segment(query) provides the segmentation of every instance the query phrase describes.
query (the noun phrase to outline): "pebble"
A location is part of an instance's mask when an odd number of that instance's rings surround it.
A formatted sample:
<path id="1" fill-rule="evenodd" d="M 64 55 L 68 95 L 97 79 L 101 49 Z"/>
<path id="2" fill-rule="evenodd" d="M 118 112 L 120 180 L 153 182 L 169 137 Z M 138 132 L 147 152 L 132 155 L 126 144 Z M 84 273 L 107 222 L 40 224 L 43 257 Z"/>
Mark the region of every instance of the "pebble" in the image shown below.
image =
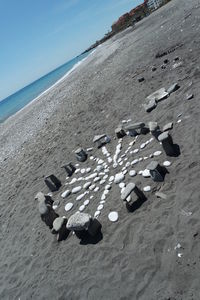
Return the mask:
<path id="1" fill-rule="evenodd" d="M 126 170 L 125 169 L 122 173 L 125 175 L 126 175 L 128 171 Z"/>
<path id="2" fill-rule="evenodd" d="M 129 175 L 132 177 L 136 176 L 136 171 L 134 170 L 130 170 Z"/>
<path id="3" fill-rule="evenodd" d="M 84 205 L 87 206 L 90 202 L 90 200 L 88 199 L 84 201 Z"/>
<path id="4" fill-rule="evenodd" d="M 89 148 L 86 149 L 87 152 L 91 152 L 93 149 L 93 147 Z"/>
<path id="5" fill-rule="evenodd" d="M 136 159 L 132 161 L 131 164 L 132 165 L 134 165 L 138 163 L 139 161 L 140 160 Z"/>
<path id="6" fill-rule="evenodd" d="M 99 165 L 104 163 L 105 162 L 101 159 L 99 159 L 98 164 Z"/>
<path id="7" fill-rule="evenodd" d="M 93 199 L 94 197 L 94 195 L 92 195 L 91 194 L 90 199 Z"/>
<path id="8" fill-rule="evenodd" d="M 139 149 L 134 149 L 133 152 L 135 154 L 139 152 Z"/>
<path id="9" fill-rule="evenodd" d="M 55 200 L 52 206 L 52 207 L 55 211 L 58 207 L 60 203 L 60 201 L 58 199 L 56 202 Z"/>
<path id="10" fill-rule="evenodd" d="M 145 178 L 147 178 L 151 176 L 150 173 L 151 172 L 147 169 L 146 169 L 142 172 L 142 176 Z"/>
<path id="11" fill-rule="evenodd" d="M 91 191 L 95 189 L 96 185 L 94 184 L 93 184 L 89 187 L 89 191 L 90 189 Z"/>
<path id="12" fill-rule="evenodd" d="M 99 202 L 101 203 L 99 204 L 103 204 L 106 203 L 105 200 L 103 200 Z"/>
<path id="13" fill-rule="evenodd" d="M 106 195 L 103 193 L 101 197 L 101 200 L 105 200 L 106 199 Z"/>
<path id="14" fill-rule="evenodd" d="M 111 222 L 115 222 L 118 221 L 119 216 L 118 218 L 118 212 L 113 211 L 109 213 L 108 218 Z"/>
<path id="15" fill-rule="evenodd" d="M 103 179 L 103 180 L 100 181 L 100 185 L 104 184 L 104 183 L 107 181 Z"/>
<path id="16" fill-rule="evenodd" d="M 102 204 L 100 204 L 97 208 L 98 211 L 101 211 L 103 209 L 104 205 Z"/>
<path id="17" fill-rule="evenodd" d="M 89 168 L 86 168 L 86 173 L 89 173 L 91 170 L 90 166 Z"/>
<path id="18" fill-rule="evenodd" d="M 68 197 L 71 193 L 71 191 L 69 190 L 67 190 L 65 191 L 61 194 L 62 199 L 63 198 L 64 198 Z"/>
<path id="19" fill-rule="evenodd" d="M 108 176 L 107 173 L 103 178 L 105 181 L 108 177 Z"/>
<path id="20" fill-rule="evenodd" d="M 147 186 L 143 188 L 143 191 L 147 192 L 151 191 L 151 187 L 149 186 Z"/>
<path id="21" fill-rule="evenodd" d="M 104 190 L 104 194 L 107 195 L 109 192 L 109 190 Z"/>
<path id="22" fill-rule="evenodd" d="M 143 160 L 147 160 L 149 158 L 147 157 L 143 157 Z"/>
<path id="23" fill-rule="evenodd" d="M 112 163 L 112 161 L 113 161 L 111 157 L 108 157 L 108 163 Z"/>
<path id="24" fill-rule="evenodd" d="M 84 189 L 88 189 L 91 184 L 91 182 L 86 182 L 83 186 Z"/>
<path id="25" fill-rule="evenodd" d="M 77 174 L 79 171 L 80 173 L 80 168 L 78 169 L 76 169 L 74 173 Z"/>
<path id="26" fill-rule="evenodd" d="M 181 123 L 182 121 L 180 118 L 177 122 L 177 123 Z"/>
<path id="27" fill-rule="evenodd" d="M 156 153 L 155 151 L 153 155 L 155 156 L 158 156 L 162 154 L 162 151 L 156 151 Z"/>
<path id="28" fill-rule="evenodd" d="M 92 156 L 90 156 L 90 160 L 94 160 L 94 157 Z"/>
<path id="29" fill-rule="evenodd" d="M 101 178 L 99 177 L 95 177 L 93 181 L 93 182 L 97 182 L 101 180 Z"/>
<path id="30" fill-rule="evenodd" d="M 106 173 L 110 172 L 109 171 L 109 168 L 108 168 L 103 171 Z"/>
<path id="31" fill-rule="evenodd" d="M 112 175 L 109 179 L 109 182 L 112 182 L 113 181 L 115 177 L 113 176 Z"/>
<path id="32" fill-rule="evenodd" d="M 81 205 L 79 208 L 80 213 L 81 212 L 85 209 L 85 205 Z"/>
<path id="33" fill-rule="evenodd" d="M 85 193 L 84 193 L 80 195 L 76 198 L 76 201 L 80 201 L 85 195 Z"/>
<path id="34" fill-rule="evenodd" d="M 81 174 L 85 174 L 86 170 L 86 168 L 85 170 L 84 168 L 80 170 Z"/>
<path id="35" fill-rule="evenodd" d="M 73 178 L 71 181 L 71 182 L 68 183 L 70 184 L 74 184 L 77 180 L 77 178 Z"/>
<path id="36" fill-rule="evenodd" d="M 65 211 L 70 211 L 72 209 L 73 205 L 74 204 L 70 202 L 66 204 L 65 207 Z"/>
<path id="37" fill-rule="evenodd" d="M 123 165 L 123 161 L 122 160 L 119 164 L 120 166 Z"/>
<path id="38" fill-rule="evenodd" d="M 98 165 L 96 168 L 97 171 L 99 172 L 103 170 L 104 169 L 103 165 Z"/>
<path id="39" fill-rule="evenodd" d="M 117 184 L 124 180 L 125 177 L 123 173 L 119 173 L 115 175 L 114 182 Z"/>
<path id="40" fill-rule="evenodd" d="M 118 184 L 120 185 L 119 186 L 121 189 L 125 187 L 127 185 L 123 182 L 122 182 Z"/>
<path id="41" fill-rule="evenodd" d="M 164 161 L 163 164 L 163 166 L 168 167 L 172 164 L 171 163 L 170 161 Z"/>
<path id="42" fill-rule="evenodd" d="M 143 157 L 140 157 L 138 160 L 140 163 L 143 159 Z"/>
<path id="43" fill-rule="evenodd" d="M 79 177 L 77 180 L 77 181 L 81 181 L 85 179 L 83 177 Z"/>
<path id="44" fill-rule="evenodd" d="M 114 163 L 113 166 L 114 169 L 117 168 L 117 163 Z"/>
<path id="45" fill-rule="evenodd" d="M 97 186 L 94 190 L 94 192 L 98 192 L 100 188 Z"/>
<path id="46" fill-rule="evenodd" d="M 145 148 L 146 144 L 147 143 L 142 143 L 140 146 L 141 149 Z"/>
<path id="47" fill-rule="evenodd" d="M 138 175 L 142 175 L 143 174 L 143 170 L 140 170 L 138 173 Z"/>
<path id="48" fill-rule="evenodd" d="M 72 189 L 72 194 L 75 194 L 79 192 L 80 190 L 81 192 L 82 186 L 78 186 Z"/>
<path id="49" fill-rule="evenodd" d="M 92 179 L 96 177 L 97 177 L 98 173 L 93 173 L 86 178 L 88 179 Z"/>
<path id="50" fill-rule="evenodd" d="M 111 184 L 110 186 L 109 184 L 105 186 L 105 190 L 110 190 L 111 188 Z"/>
<path id="51" fill-rule="evenodd" d="M 125 187 L 121 195 L 121 199 L 124 200 L 128 197 L 135 188 L 136 187 L 134 183 L 129 183 L 126 187 L 126 189 Z"/>
<path id="52" fill-rule="evenodd" d="M 127 168 L 131 165 L 130 161 L 129 163 L 128 161 L 125 166 Z"/>
<path id="53" fill-rule="evenodd" d="M 91 219 L 92 218 L 91 215 L 84 213 L 82 213 L 78 212 L 70 216 L 71 217 L 68 220 L 66 228 L 70 230 L 73 231 L 87 230 L 89 225 L 90 225 Z"/>
<path id="54" fill-rule="evenodd" d="M 95 218 L 99 216 L 101 213 L 100 211 L 96 211 L 94 215 Z"/>

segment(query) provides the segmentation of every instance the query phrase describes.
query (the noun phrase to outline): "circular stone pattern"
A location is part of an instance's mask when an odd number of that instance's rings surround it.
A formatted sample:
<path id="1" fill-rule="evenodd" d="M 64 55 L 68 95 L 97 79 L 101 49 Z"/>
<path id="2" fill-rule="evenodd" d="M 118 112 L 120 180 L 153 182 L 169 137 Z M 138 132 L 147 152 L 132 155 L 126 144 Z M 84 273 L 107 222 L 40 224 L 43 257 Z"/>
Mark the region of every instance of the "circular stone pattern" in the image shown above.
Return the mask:
<path id="1" fill-rule="evenodd" d="M 108 218 L 111 222 L 115 222 L 118 221 L 119 215 L 118 217 L 118 212 L 113 211 L 109 213 Z"/>

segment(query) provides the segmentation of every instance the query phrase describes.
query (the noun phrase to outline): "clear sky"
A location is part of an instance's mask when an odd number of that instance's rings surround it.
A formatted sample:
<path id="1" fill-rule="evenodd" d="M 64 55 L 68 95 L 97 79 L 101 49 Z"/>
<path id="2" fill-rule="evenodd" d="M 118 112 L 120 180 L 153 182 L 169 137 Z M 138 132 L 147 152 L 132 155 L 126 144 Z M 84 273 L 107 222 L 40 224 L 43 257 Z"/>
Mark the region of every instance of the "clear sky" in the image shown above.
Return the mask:
<path id="1" fill-rule="evenodd" d="M 143 2 L 143 0 L 0 0 L 0 100 L 4 98 L 25 86 L 79 54 L 110 30 L 112 23 L 122 14 L 130 10 L 137 5 Z"/>

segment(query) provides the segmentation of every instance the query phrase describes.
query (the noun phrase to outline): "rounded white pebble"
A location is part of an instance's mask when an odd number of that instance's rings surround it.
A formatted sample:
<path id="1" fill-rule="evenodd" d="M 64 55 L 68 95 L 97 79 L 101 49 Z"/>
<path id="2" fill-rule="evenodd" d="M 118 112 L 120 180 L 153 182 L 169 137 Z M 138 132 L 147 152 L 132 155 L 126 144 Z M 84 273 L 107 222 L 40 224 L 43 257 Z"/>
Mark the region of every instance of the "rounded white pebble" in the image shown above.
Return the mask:
<path id="1" fill-rule="evenodd" d="M 139 151 L 139 149 L 135 149 L 134 148 L 133 153 L 138 153 Z"/>
<path id="2" fill-rule="evenodd" d="M 99 216 L 101 213 L 100 211 L 96 211 L 94 215 L 95 218 Z"/>
<path id="3" fill-rule="evenodd" d="M 101 203 L 99 204 L 104 204 L 105 202 L 105 200 L 103 200 L 99 202 Z"/>
<path id="4" fill-rule="evenodd" d="M 81 205 L 79 208 L 79 210 L 80 212 L 84 210 L 85 209 L 85 205 Z"/>
<path id="5" fill-rule="evenodd" d="M 142 143 L 140 146 L 141 149 L 145 148 L 146 144 L 147 143 Z"/>
<path id="6" fill-rule="evenodd" d="M 146 169 L 142 172 L 142 176 L 145 178 L 147 178 L 151 176 L 150 173 L 151 172 L 147 169 Z"/>
<path id="7" fill-rule="evenodd" d="M 66 204 L 65 207 L 65 211 L 70 211 L 72 209 L 73 205 L 74 204 L 70 202 Z"/>
<path id="8" fill-rule="evenodd" d="M 97 210 L 101 211 L 103 209 L 104 205 L 102 204 L 100 204 L 97 208 Z"/>
<path id="9" fill-rule="evenodd" d="M 140 170 L 138 173 L 138 175 L 142 175 L 143 174 L 143 170 Z"/>
<path id="10" fill-rule="evenodd" d="M 72 189 L 72 193 L 75 194 L 79 192 L 82 188 L 82 186 L 78 186 Z"/>
<path id="11" fill-rule="evenodd" d="M 80 173 L 81 171 L 81 174 L 85 174 L 86 170 L 87 169 L 82 168 L 84 169 L 81 169 Z"/>
<path id="12" fill-rule="evenodd" d="M 131 164 L 132 165 L 136 164 L 140 161 L 137 159 L 136 159 L 132 161 Z"/>
<path id="13" fill-rule="evenodd" d="M 155 156 L 158 156 L 162 154 L 162 151 L 156 151 L 156 153 L 155 151 L 153 155 Z"/>
<path id="14" fill-rule="evenodd" d="M 71 192 L 70 190 L 67 190 L 65 191 L 61 194 L 62 199 L 63 198 L 65 198 L 69 196 Z"/>
<path id="15" fill-rule="evenodd" d="M 88 199 L 84 201 L 84 205 L 86 206 L 90 203 L 89 199 Z"/>
<path id="16" fill-rule="evenodd" d="M 115 177 L 113 176 L 112 175 L 109 179 L 109 182 L 112 182 L 113 181 Z"/>
<path id="17" fill-rule="evenodd" d="M 104 183 L 107 181 L 103 179 L 103 180 L 100 181 L 100 185 L 104 184 Z"/>
<path id="18" fill-rule="evenodd" d="M 163 166 L 168 167 L 172 164 L 171 163 L 170 161 L 164 161 L 163 164 Z"/>
<path id="19" fill-rule="evenodd" d="M 88 173 L 92 170 L 91 169 L 90 167 L 86 169 L 86 173 Z"/>
<path id="20" fill-rule="evenodd" d="M 100 188 L 97 186 L 94 190 L 94 192 L 98 192 Z"/>
<path id="21" fill-rule="evenodd" d="M 119 216 L 118 218 L 118 212 L 113 211 L 108 214 L 108 218 L 111 222 L 115 222 L 118 221 Z"/>
<path id="22" fill-rule="evenodd" d="M 108 174 L 106 174 L 103 178 L 103 180 L 106 180 L 108 178 Z"/>
<path id="23" fill-rule="evenodd" d="M 111 184 L 110 186 L 109 184 L 105 186 L 105 190 L 110 190 L 111 188 Z"/>
<path id="24" fill-rule="evenodd" d="M 76 199 L 76 201 L 80 201 L 85 195 L 86 194 L 83 194 L 79 195 Z"/>
<path id="25" fill-rule="evenodd" d="M 136 176 L 136 171 L 134 170 L 130 170 L 129 175 L 132 177 Z"/>
<path id="26" fill-rule="evenodd" d="M 147 192 L 151 191 L 151 187 L 149 186 L 147 186 L 143 188 L 143 191 Z"/>
<path id="27" fill-rule="evenodd" d="M 121 189 L 125 187 L 127 185 L 123 182 L 122 182 L 118 184 L 120 185 L 119 186 Z"/>

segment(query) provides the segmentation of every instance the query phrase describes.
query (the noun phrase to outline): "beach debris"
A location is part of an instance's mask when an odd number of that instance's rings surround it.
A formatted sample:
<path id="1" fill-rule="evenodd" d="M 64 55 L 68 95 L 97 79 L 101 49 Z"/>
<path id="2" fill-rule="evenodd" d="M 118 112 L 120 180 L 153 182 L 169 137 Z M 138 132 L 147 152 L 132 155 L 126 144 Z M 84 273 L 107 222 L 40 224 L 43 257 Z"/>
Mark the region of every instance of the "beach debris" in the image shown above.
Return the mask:
<path id="1" fill-rule="evenodd" d="M 78 161 L 83 162 L 85 162 L 86 161 L 88 156 L 85 150 L 81 148 L 77 148 L 79 149 L 75 150 L 75 155 Z"/>
<path id="2" fill-rule="evenodd" d="M 71 210 L 73 207 L 74 206 L 73 203 L 70 202 L 66 204 L 65 207 L 65 211 L 67 211 L 67 212 Z"/>
<path id="3" fill-rule="evenodd" d="M 61 168 L 64 168 L 67 173 L 69 177 L 73 175 L 73 174 L 76 170 L 75 166 L 73 166 L 73 165 L 70 161 L 69 163 L 62 166 Z"/>
<path id="4" fill-rule="evenodd" d="M 151 178 L 154 180 L 152 181 L 158 182 L 162 182 L 164 179 L 164 173 L 163 169 L 159 164 L 157 161 L 152 161 L 147 167 L 148 171 L 149 170 Z"/>
<path id="5" fill-rule="evenodd" d="M 174 83 L 174 84 L 170 86 L 167 90 L 167 92 L 169 95 L 174 92 L 178 90 L 180 87 L 178 84 L 179 83 Z"/>
<path id="6" fill-rule="evenodd" d="M 182 66 L 183 64 L 183 62 L 181 61 L 179 62 L 178 62 L 172 65 L 172 69 L 175 69 Z"/>
<path id="7" fill-rule="evenodd" d="M 61 182 L 55 175 L 51 174 L 51 175 L 46 176 L 44 180 L 46 184 L 50 190 L 52 192 L 57 191 L 61 186 Z"/>
<path id="8" fill-rule="evenodd" d="M 69 232 L 71 231 L 67 230 L 66 226 L 67 222 L 67 218 L 65 217 L 59 217 L 54 220 L 53 225 L 52 233 L 57 234 L 57 240 L 58 242 L 66 239 L 69 234 Z"/>
<path id="9" fill-rule="evenodd" d="M 119 212 L 113 211 L 108 214 L 108 218 L 111 222 L 115 222 L 118 221 L 119 218 L 118 213 Z"/>
<path id="10" fill-rule="evenodd" d="M 165 200 L 167 199 L 167 195 L 161 192 L 156 192 L 155 194 L 157 198 L 161 198 Z"/>
<path id="11" fill-rule="evenodd" d="M 148 192 L 150 192 L 151 191 L 151 187 L 149 186 L 145 186 L 143 189 L 143 191 Z"/>
<path id="12" fill-rule="evenodd" d="M 81 191 L 82 187 L 83 186 L 76 186 L 78 187 L 74 187 L 72 190 L 72 194 L 75 194 Z"/>
<path id="13" fill-rule="evenodd" d="M 173 122 L 171 122 L 167 123 L 165 126 L 164 124 L 163 131 L 163 132 L 168 131 L 173 129 Z"/>
<path id="14" fill-rule="evenodd" d="M 65 191 L 61 194 L 62 199 L 63 198 L 67 198 L 71 193 L 71 191 L 69 190 L 67 190 Z"/>
<path id="15" fill-rule="evenodd" d="M 166 155 L 170 156 L 174 156 L 176 153 L 174 149 L 173 141 L 171 136 L 168 131 L 161 133 L 158 138 L 159 142 L 161 142 L 164 150 L 166 154 Z"/>

